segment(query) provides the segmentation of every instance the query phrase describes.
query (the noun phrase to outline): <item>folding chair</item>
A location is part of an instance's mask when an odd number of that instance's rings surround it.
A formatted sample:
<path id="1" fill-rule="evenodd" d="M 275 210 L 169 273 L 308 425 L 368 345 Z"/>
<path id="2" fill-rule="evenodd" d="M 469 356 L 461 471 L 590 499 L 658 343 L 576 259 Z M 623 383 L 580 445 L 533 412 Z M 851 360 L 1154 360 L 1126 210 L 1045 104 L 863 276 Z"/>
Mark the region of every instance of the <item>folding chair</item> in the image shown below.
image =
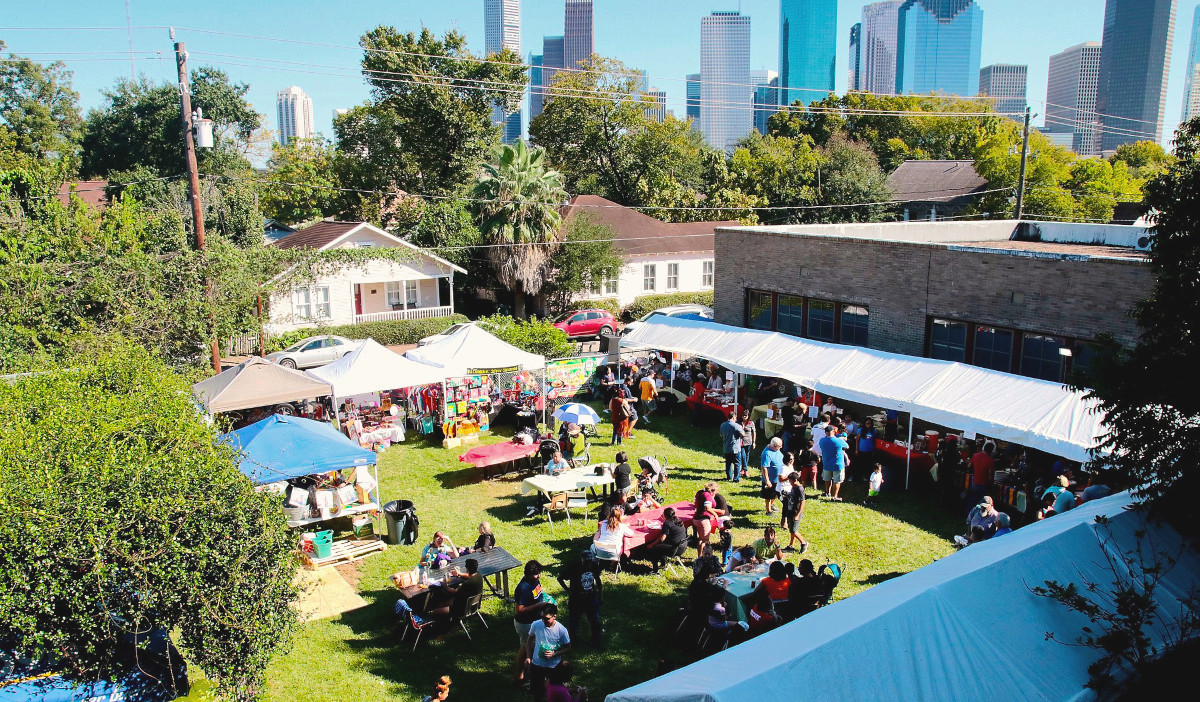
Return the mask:
<path id="1" fill-rule="evenodd" d="M 614 570 L 614 576 L 618 578 L 622 569 L 621 566 L 621 556 L 619 553 L 615 558 L 609 557 L 593 548 L 593 553 L 598 561 L 613 563 L 615 567 Z"/>
<path id="2" fill-rule="evenodd" d="M 564 493 L 567 499 L 566 508 L 569 519 L 570 515 L 570 509 L 575 508 L 581 508 L 583 511 L 583 516 L 586 520 L 589 508 L 589 504 L 586 491 L 568 491 Z"/>
<path id="3" fill-rule="evenodd" d="M 543 510 L 549 523 L 553 526 L 552 513 L 556 511 L 560 511 L 566 514 L 568 522 L 571 523 L 571 516 L 568 507 L 568 498 L 567 493 L 559 493 L 552 496 L 551 501 L 544 506 Z"/>
<path id="4" fill-rule="evenodd" d="M 666 568 L 673 576 L 678 577 L 678 573 L 674 570 L 676 565 L 684 571 L 685 575 L 688 573 L 689 567 L 683 562 L 683 555 L 687 553 L 688 546 L 685 542 L 679 546 L 674 554 L 666 558 L 664 562 Z"/>
<path id="5" fill-rule="evenodd" d="M 451 617 L 451 622 L 458 622 L 470 641 L 472 639 L 464 620 L 476 615 L 487 630 L 489 628 L 480 610 L 482 599 L 482 594 L 477 594 L 468 599 L 465 604 L 463 612 L 460 615 Z"/>

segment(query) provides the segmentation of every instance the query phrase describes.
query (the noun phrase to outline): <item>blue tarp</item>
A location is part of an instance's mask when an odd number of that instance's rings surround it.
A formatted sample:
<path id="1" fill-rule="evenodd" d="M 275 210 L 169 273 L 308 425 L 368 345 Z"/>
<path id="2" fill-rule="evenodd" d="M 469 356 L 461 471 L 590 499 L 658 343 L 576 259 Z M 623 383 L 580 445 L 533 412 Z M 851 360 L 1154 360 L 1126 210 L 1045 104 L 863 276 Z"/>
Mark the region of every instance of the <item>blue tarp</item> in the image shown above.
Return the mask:
<path id="1" fill-rule="evenodd" d="M 376 453 L 360 447 L 327 423 L 277 414 L 236 431 L 224 435 L 220 438 L 245 454 L 238 468 L 258 485 L 293 478 L 376 463 Z"/>

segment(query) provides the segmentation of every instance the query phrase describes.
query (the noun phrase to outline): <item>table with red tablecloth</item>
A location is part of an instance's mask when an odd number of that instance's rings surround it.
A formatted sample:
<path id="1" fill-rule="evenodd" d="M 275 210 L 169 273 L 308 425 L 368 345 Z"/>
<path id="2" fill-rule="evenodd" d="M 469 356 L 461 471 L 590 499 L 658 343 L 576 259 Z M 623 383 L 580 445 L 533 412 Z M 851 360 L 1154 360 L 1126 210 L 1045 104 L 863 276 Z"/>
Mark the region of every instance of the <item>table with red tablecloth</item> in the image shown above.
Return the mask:
<path id="1" fill-rule="evenodd" d="M 735 408 L 733 404 L 726 405 L 722 403 L 716 402 L 706 397 L 693 394 L 686 398 L 685 402 L 693 411 L 699 408 L 709 409 L 721 413 L 727 419 L 734 415 L 734 412 L 743 408 L 739 405 Z"/>
<path id="2" fill-rule="evenodd" d="M 886 457 L 891 459 L 899 465 L 906 465 L 908 456 L 908 449 L 894 442 L 877 439 L 875 443 L 877 459 Z M 911 466 L 914 470 L 929 471 L 935 462 L 932 455 L 919 451 L 912 451 L 911 460 Z"/>
<path id="3" fill-rule="evenodd" d="M 623 551 L 627 554 L 635 548 L 643 545 L 660 533 L 663 520 L 663 512 L 669 507 L 675 509 L 676 516 L 690 531 L 695 512 L 695 504 L 686 500 L 652 510 L 636 513 L 626 518 L 625 523 L 633 532 L 633 536 L 626 536 L 623 543 Z M 719 524 L 718 520 L 713 520 L 712 531 L 717 531 Z"/>
<path id="4" fill-rule="evenodd" d="M 460 462 L 472 463 L 475 467 L 483 469 L 486 477 L 488 472 L 486 469 L 492 466 L 508 463 L 528 458 L 536 454 L 539 447 L 538 443 L 520 444 L 506 442 L 474 447 L 459 456 Z"/>

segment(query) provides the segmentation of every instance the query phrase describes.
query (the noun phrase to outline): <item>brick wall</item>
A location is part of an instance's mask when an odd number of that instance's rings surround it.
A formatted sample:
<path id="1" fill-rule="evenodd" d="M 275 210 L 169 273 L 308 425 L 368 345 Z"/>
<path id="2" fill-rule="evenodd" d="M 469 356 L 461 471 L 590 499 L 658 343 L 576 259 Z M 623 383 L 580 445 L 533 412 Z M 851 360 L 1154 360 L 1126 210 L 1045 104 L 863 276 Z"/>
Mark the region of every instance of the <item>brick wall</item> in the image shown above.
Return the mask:
<path id="1" fill-rule="evenodd" d="M 745 324 L 745 290 L 756 289 L 869 306 L 869 339 L 871 348 L 919 356 L 924 355 L 927 316 L 999 325 L 1024 331 L 1048 333 L 1087 340 L 1107 331 L 1125 344 L 1133 344 L 1139 330 L 1128 314 L 1136 302 L 1149 296 L 1154 277 L 1147 262 L 1129 259 L 1033 256 L 1019 252 L 961 251 L 939 244 L 920 244 L 827 237 L 809 237 L 767 232 L 734 231 L 716 234 L 715 316 L 718 322 L 739 326 Z"/>

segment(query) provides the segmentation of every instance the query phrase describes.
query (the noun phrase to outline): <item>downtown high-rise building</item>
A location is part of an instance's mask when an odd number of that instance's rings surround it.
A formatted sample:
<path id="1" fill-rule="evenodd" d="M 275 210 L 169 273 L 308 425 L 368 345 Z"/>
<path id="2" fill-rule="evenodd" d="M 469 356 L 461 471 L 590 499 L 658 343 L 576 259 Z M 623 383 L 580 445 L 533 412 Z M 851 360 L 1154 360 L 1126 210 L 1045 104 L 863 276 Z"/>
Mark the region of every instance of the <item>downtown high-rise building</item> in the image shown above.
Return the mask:
<path id="1" fill-rule="evenodd" d="M 896 76 L 899 9 L 904 0 L 886 0 L 865 5 L 862 11 L 858 87 L 860 91 L 886 95 L 896 92 Z"/>
<path id="2" fill-rule="evenodd" d="M 649 99 L 650 104 L 646 107 L 645 112 L 646 117 L 654 121 L 661 122 L 665 121 L 667 112 L 666 104 L 667 102 L 667 94 L 665 91 L 654 89 L 643 91 L 644 96 Z"/>
<path id="3" fill-rule="evenodd" d="M 1115 150 L 1119 145 L 1141 140 L 1161 141 L 1169 65 L 1172 48 L 1176 0 L 1107 0 L 1105 14 L 1096 110 L 1101 122 L 1101 152 Z"/>
<path id="4" fill-rule="evenodd" d="M 279 133 L 279 143 L 286 146 L 292 139 L 315 139 L 315 126 L 313 114 L 313 107 L 311 99 L 303 90 L 296 86 L 291 86 L 277 92 L 277 110 Z"/>
<path id="5" fill-rule="evenodd" d="M 715 11 L 701 19 L 701 86 L 700 130 L 709 144 L 716 148 L 731 151 L 739 140 L 745 137 L 753 127 L 752 88 L 750 84 L 750 47 L 751 25 L 750 17 L 737 11 Z"/>
<path id="6" fill-rule="evenodd" d="M 824 98 L 836 88 L 837 0 L 780 0 L 779 60 L 780 70 L 780 105 L 790 105 L 799 100 L 805 105 Z"/>
<path id="7" fill-rule="evenodd" d="M 991 105 L 995 111 L 1014 119 L 1021 119 L 1027 105 L 1027 77 L 1028 69 L 1027 65 L 1007 64 L 992 64 L 979 70 L 979 95 L 992 98 Z"/>
<path id="8" fill-rule="evenodd" d="M 588 60 L 595 51 L 594 40 L 593 0 L 565 0 L 564 34 L 564 62 L 563 67 L 575 69 L 581 61 Z"/>
<path id="9" fill-rule="evenodd" d="M 520 35 L 521 31 L 520 0 L 484 0 L 485 46 L 486 54 L 491 55 L 509 49 L 519 56 L 521 52 Z M 510 145 L 520 139 L 522 130 L 520 105 L 514 112 L 508 113 L 502 105 L 493 105 L 492 122 L 501 128 L 501 141 Z"/>
<path id="10" fill-rule="evenodd" d="M 1191 38 L 1186 68 L 1185 88 L 1181 121 L 1186 121 L 1200 114 L 1200 5 L 1197 5 L 1194 12 Z"/>
<path id="11" fill-rule="evenodd" d="M 1059 135 L 1061 140 L 1079 155 L 1096 155 L 1099 149 L 1096 106 L 1102 48 L 1100 42 L 1086 42 L 1068 48 L 1050 57 L 1049 62 L 1044 131 Z"/>
<path id="12" fill-rule="evenodd" d="M 982 45 L 983 9 L 973 0 L 905 0 L 898 9 L 896 81 L 894 92 L 905 94 L 938 93 L 965 97 L 977 95 Z"/>
<path id="13" fill-rule="evenodd" d="M 557 70 L 564 67 L 564 56 L 563 52 L 564 40 L 563 36 L 543 36 L 543 52 L 540 56 L 539 68 L 535 76 L 531 69 L 531 87 L 530 121 L 540 115 L 544 108 L 545 103 L 553 96 L 550 87 Z"/>
<path id="14" fill-rule="evenodd" d="M 543 54 L 530 54 L 528 59 L 530 68 L 530 85 L 529 116 L 530 122 L 542 112 L 544 102 L 543 90 L 544 86 L 543 67 Z"/>
<path id="15" fill-rule="evenodd" d="M 779 73 L 773 70 L 761 69 L 750 71 L 751 82 L 754 87 L 753 97 L 754 103 L 754 113 L 753 117 L 754 129 L 765 135 L 768 130 L 769 117 L 780 110 L 780 99 L 778 95 L 780 88 Z"/>
<path id="16" fill-rule="evenodd" d="M 685 114 L 686 118 L 692 121 L 694 126 L 698 128 L 700 116 L 701 85 L 700 81 L 701 77 L 699 73 L 687 74 L 685 78 L 686 86 L 686 107 Z"/>
<path id="17" fill-rule="evenodd" d="M 861 73 L 861 38 L 862 22 L 854 24 L 851 28 L 849 40 L 848 69 L 848 91 L 860 91 L 859 80 Z"/>

